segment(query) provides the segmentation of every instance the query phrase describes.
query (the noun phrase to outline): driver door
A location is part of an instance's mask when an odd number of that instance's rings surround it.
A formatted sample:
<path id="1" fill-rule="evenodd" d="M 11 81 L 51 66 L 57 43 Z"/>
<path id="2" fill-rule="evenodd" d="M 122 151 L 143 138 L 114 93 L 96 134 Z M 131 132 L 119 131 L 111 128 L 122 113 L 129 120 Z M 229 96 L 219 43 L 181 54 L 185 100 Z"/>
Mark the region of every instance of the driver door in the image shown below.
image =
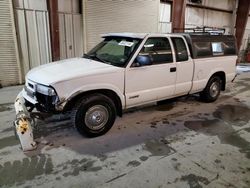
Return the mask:
<path id="1" fill-rule="evenodd" d="M 176 74 L 176 64 L 173 60 L 172 48 L 169 41 L 168 37 L 152 37 L 148 38 L 143 47 L 139 53 L 137 57 L 146 56 L 151 60 L 150 64 L 143 64 L 137 61 L 143 58 L 135 58 L 138 59 L 134 61 L 130 67 L 126 69 L 125 85 L 126 108 L 144 104 L 155 101 L 164 99 L 169 98 L 174 95 L 175 90 Z"/>

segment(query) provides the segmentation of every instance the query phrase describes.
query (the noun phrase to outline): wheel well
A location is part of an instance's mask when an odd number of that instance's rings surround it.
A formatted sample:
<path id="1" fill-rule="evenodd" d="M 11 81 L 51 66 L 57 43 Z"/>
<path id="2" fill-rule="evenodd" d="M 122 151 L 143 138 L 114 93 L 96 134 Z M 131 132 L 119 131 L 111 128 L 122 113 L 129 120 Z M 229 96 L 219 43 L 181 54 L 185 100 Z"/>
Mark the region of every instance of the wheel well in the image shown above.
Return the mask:
<path id="1" fill-rule="evenodd" d="M 226 86 L 226 77 L 224 72 L 223 71 L 220 71 L 215 73 L 209 78 L 211 78 L 215 76 L 221 77 L 220 78 L 222 81 L 221 90 L 224 91 Z"/>
<path id="2" fill-rule="evenodd" d="M 72 109 L 78 100 L 79 100 L 83 97 L 91 94 L 98 93 L 102 94 L 110 98 L 114 103 L 116 107 L 117 113 L 120 116 L 122 116 L 122 105 L 121 101 L 119 97 L 114 91 L 106 89 L 99 89 L 97 90 L 93 90 L 80 93 L 75 96 L 69 100 L 66 104 L 64 108 L 64 111 L 68 111 Z"/>

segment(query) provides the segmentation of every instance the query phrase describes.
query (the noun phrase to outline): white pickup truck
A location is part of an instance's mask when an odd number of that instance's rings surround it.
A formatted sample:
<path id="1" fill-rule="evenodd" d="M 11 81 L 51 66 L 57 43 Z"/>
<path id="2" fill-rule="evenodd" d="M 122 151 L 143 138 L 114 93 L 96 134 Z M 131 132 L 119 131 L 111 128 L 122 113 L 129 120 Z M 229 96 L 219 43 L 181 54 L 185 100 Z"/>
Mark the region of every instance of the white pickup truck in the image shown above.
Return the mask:
<path id="1" fill-rule="evenodd" d="M 232 81 L 235 76 L 237 55 L 237 50 L 234 37 L 230 35 L 186 34 L 149 34 L 127 33 L 110 33 L 103 36 L 103 41 L 82 57 L 78 58 L 68 59 L 44 65 L 33 69 L 27 74 L 25 86 L 21 94 L 25 107 L 31 111 L 34 107 L 39 111 L 44 111 L 50 113 L 55 113 L 68 111 L 72 111 L 72 122 L 80 133 L 89 136 L 98 136 L 107 132 L 113 125 L 117 115 L 121 116 L 124 110 L 133 107 L 162 100 L 184 95 L 199 93 L 202 99 L 207 102 L 212 102 L 216 100 L 220 94 L 220 90 L 225 90 L 226 83 Z"/>

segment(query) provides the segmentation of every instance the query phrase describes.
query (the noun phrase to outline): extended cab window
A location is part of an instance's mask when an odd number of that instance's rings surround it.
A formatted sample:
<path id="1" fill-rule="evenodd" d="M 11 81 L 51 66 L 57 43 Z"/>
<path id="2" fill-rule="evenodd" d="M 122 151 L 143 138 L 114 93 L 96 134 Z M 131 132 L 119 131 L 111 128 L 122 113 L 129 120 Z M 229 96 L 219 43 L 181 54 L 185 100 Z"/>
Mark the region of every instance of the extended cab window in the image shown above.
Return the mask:
<path id="1" fill-rule="evenodd" d="M 209 42 L 194 42 L 193 44 L 194 48 L 193 46 L 194 49 L 195 57 L 200 58 L 210 57 L 212 56 L 211 43 Z"/>
<path id="2" fill-rule="evenodd" d="M 236 55 L 237 53 L 235 42 L 224 42 L 223 51 L 224 49 L 224 55 Z"/>
<path id="3" fill-rule="evenodd" d="M 139 54 L 141 56 L 149 56 L 152 62 L 150 63 L 155 64 L 168 63 L 173 62 L 172 52 L 170 44 L 168 39 L 164 37 L 160 37 L 156 38 L 149 38 L 145 43 L 142 49 Z"/>
<path id="4" fill-rule="evenodd" d="M 188 54 L 187 49 L 185 43 L 182 38 L 176 37 L 171 37 L 171 39 L 173 43 L 175 49 L 176 59 L 177 62 L 183 61 L 187 61 L 188 59 Z"/>

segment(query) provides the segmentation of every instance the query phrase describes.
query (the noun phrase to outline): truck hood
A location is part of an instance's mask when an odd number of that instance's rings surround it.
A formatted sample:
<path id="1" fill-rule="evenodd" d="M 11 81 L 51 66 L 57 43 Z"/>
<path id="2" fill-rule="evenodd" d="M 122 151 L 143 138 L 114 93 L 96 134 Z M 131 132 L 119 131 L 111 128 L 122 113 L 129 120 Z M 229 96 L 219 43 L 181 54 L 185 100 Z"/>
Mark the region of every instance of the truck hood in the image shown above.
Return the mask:
<path id="1" fill-rule="evenodd" d="M 71 58 L 73 59 L 68 59 L 55 62 L 43 65 L 35 68 L 28 72 L 26 79 L 45 85 L 50 85 L 67 80 L 68 80 L 85 76 L 99 74 L 103 74 L 112 72 L 116 71 L 121 68 L 92 60 L 83 58 Z"/>

